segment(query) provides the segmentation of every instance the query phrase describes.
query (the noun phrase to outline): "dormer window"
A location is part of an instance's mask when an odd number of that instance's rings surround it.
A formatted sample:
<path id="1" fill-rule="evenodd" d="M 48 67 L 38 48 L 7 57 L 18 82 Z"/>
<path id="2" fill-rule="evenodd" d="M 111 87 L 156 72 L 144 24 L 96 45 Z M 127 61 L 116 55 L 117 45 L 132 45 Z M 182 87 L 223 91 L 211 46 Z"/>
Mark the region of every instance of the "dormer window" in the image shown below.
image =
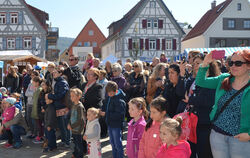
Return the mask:
<path id="1" fill-rule="evenodd" d="M 89 36 L 93 36 L 94 35 L 94 31 L 93 30 L 89 30 Z"/>
<path id="2" fill-rule="evenodd" d="M 154 1 L 150 1 L 150 7 L 152 8 L 156 7 L 156 2 Z"/>
<path id="3" fill-rule="evenodd" d="M 241 3 L 237 3 L 237 10 L 240 11 L 241 11 Z"/>
<path id="4" fill-rule="evenodd" d="M 10 13 L 10 23 L 13 24 L 18 24 L 18 13 Z"/>

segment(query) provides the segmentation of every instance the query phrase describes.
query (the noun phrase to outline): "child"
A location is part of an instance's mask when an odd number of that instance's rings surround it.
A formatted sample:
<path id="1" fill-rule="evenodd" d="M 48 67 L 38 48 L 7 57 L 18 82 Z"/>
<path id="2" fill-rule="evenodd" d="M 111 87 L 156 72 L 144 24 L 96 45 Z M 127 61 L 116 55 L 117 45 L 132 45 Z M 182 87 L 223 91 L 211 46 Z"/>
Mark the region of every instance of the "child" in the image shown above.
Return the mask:
<path id="1" fill-rule="evenodd" d="M 0 91 L 2 94 L 2 99 L 8 98 L 8 93 L 7 95 L 8 92 L 6 88 L 5 87 L 1 87 L 0 90 Z"/>
<path id="2" fill-rule="evenodd" d="M 68 125 L 68 129 L 71 130 L 74 144 L 75 145 L 73 155 L 72 157 L 77 158 L 81 158 L 83 157 L 84 147 L 83 141 L 82 136 L 83 138 L 84 129 L 86 121 L 86 112 L 84 107 L 80 101 L 80 100 L 82 96 L 82 92 L 81 90 L 77 88 L 72 88 L 74 89 L 70 89 L 70 96 L 73 103 L 73 105 L 71 109 L 71 113 L 70 120 Z"/>
<path id="3" fill-rule="evenodd" d="M 2 123 L 4 124 L 9 121 L 10 121 L 14 118 L 16 110 L 15 106 L 12 106 L 15 104 L 16 100 L 15 98 L 10 97 L 5 99 L 2 102 L 2 106 L 4 110 L 2 116 Z M 5 128 L 5 131 L 8 137 L 8 141 L 4 146 L 5 148 L 9 148 L 12 147 L 13 142 L 13 138 L 12 134 L 10 130 L 10 128 Z"/>
<path id="4" fill-rule="evenodd" d="M 160 136 L 163 143 L 164 143 L 158 152 L 156 158 L 166 158 L 164 157 L 173 158 L 189 158 L 191 154 L 191 151 L 190 146 L 188 142 L 184 140 L 178 140 L 182 132 L 181 126 L 182 120 L 182 118 L 181 117 L 177 117 L 176 119 L 167 118 L 167 119 L 163 121 L 160 127 Z"/>
<path id="5" fill-rule="evenodd" d="M 128 104 L 129 106 L 129 113 L 132 118 L 133 118 L 128 124 L 128 128 L 127 141 L 126 150 L 125 154 L 126 154 L 128 158 L 138 158 L 139 143 L 143 134 L 146 124 L 145 118 L 146 120 L 148 117 L 148 112 L 146 108 L 146 103 L 144 99 L 140 97 L 138 97 L 130 100 Z"/>
<path id="6" fill-rule="evenodd" d="M 160 139 L 160 133 L 159 131 L 161 122 L 165 119 L 166 115 L 166 111 L 168 104 L 167 106 L 166 100 L 162 97 L 157 97 L 151 102 L 150 107 L 150 115 L 151 119 L 147 124 L 145 130 L 141 139 L 139 147 L 139 151 L 138 158 L 155 158 L 157 153 L 160 148 L 162 144 L 162 143 Z"/>
<path id="7" fill-rule="evenodd" d="M 93 64 L 93 60 L 94 58 L 93 53 L 88 53 L 86 63 L 88 63 L 88 68 L 91 68 Z"/>
<path id="8" fill-rule="evenodd" d="M 42 92 L 42 87 L 40 86 L 42 82 L 42 79 L 40 77 L 36 76 L 32 79 L 32 83 L 36 90 L 33 94 L 33 104 L 32 108 L 31 117 L 33 120 L 35 129 L 34 133 L 35 135 L 38 134 L 34 141 L 33 142 L 33 143 L 38 144 L 43 143 L 44 129 L 42 121 L 44 119 L 39 116 L 39 115 L 41 112 L 41 110 L 38 105 L 39 105 L 39 101 L 38 101 L 40 96 L 41 90 Z"/>
<path id="9" fill-rule="evenodd" d="M 11 96 L 12 97 L 16 99 L 16 103 L 14 104 L 16 108 L 18 108 L 21 112 L 22 110 L 22 103 L 20 99 L 20 96 L 22 96 L 18 93 L 12 93 Z"/>
<path id="10" fill-rule="evenodd" d="M 87 141 L 88 145 L 88 158 L 101 158 L 101 151 L 100 136 L 101 130 L 100 125 L 98 120 L 99 110 L 95 108 L 89 108 L 87 112 L 87 120 L 88 118 L 86 129 L 85 136 L 84 134 L 83 139 Z"/>
<path id="11" fill-rule="evenodd" d="M 105 115 L 105 117 L 108 128 L 109 133 L 110 141 L 112 148 L 112 152 L 113 158 L 122 158 L 123 156 L 123 149 L 121 137 L 122 137 L 122 127 L 125 115 L 125 108 L 126 104 L 124 100 L 125 96 L 124 92 L 120 89 L 118 91 L 118 86 L 115 82 L 111 81 L 110 80 L 107 84 L 106 89 L 108 96 L 104 101 L 104 103 L 102 107 L 102 112 L 99 113 L 103 116 Z"/>

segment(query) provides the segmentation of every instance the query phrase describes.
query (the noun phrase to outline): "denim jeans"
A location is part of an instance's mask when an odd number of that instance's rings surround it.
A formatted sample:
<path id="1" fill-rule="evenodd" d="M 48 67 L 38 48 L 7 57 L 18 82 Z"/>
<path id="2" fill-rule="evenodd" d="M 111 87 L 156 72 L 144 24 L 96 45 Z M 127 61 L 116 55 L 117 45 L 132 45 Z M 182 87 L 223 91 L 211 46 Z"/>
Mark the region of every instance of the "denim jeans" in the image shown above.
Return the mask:
<path id="1" fill-rule="evenodd" d="M 73 154 L 75 158 L 82 158 L 83 156 L 84 150 L 83 152 L 84 148 L 84 147 L 82 135 L 74 134 L 72 134 L 74 145 L 74 150 Z"/>
<path id="2" fill-rule="evenodd" d="M 46 128 L 45 130 L 45 136 L 48 141 L 48 148 L 51 149 L 55 149 L 57 147 L 56 142 L 56 133 L 55 135 L 56 131 L 55 129 L 51 129 L 49 132 Z"/>
<path id="3" fill-rule="evenodd" d="M 109 134 L 111 146 L 112 146 L 112 152 L 113 158 L 123 158 L 123 149 L 121 135 L 122 137 L 122 132 L 121 128 L 116 128 L 108 127 Z"/>
<path id="4" fill-rule="evenodd" d="M 13 136 L 14 141 L 17 143 L 17 142 L 19 143 L 23 142 L 21 140 L 21 135 L 25 135 L 26 133 L 25 129 L 21 126 L 17 125 L 14 125 L 10 126 L 10 129 Z"/>
<path id="5" fill-rule="evenodd" d="M 210 140 L 212 152 L 214 158 L 248 158 L 250 155 L 250 142 L 242 142 L 232 136 L 227 136 L 219 133 L 213 130 L 212 129 L 210 136 Z"/>
<path id="6" fill-rule="evenodd" d="M 61 116 L 57 117 L 57 120 L 58 126 L 60 130 L 61 134 L 61 138 L 62 142 L 68 145 L 70 144 L 70 132 L 67 128 L 68 122 L 69 121 L 67 117 L 69 116 L 65 115 L 63 116 Z"/>

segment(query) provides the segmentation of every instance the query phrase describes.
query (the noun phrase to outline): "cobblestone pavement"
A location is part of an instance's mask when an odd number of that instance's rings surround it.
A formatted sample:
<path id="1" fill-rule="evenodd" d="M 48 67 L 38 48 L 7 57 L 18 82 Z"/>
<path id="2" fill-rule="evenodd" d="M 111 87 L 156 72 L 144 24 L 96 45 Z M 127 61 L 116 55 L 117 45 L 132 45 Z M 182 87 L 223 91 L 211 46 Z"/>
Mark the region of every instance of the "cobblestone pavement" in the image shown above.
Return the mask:
<path id="1" fill-rule="evenodd" d="M 30 140 L 25 137 L 23 137 L 23 147 L 19 149 L 15 149 L 11 148 L 7 149 L 3 148 L 3 143 L 4 145 L 6 141 L 0 141 L 0 158 L 45 158 L 71 158 L 72 154 L 73 147 L 73 143 L 71 143 L 71 147 L 70 149 L 60 148 L 52 152 L 44 153 L 42 151 L 41 144 L 35 144 Z M 102 157 L 105 158 L 112 158 L 112 153 L 111 146 L 109 142 L 109 137 L 103 139 L 101 139 L 102 149 Z M 124 147 L 125 147 L 126 141 L 126 133 L 128 132 L 123 132 L 124 139 L 123 142 Z M 86 158 L 87 158 L 87 156 L 83 157 Z"/>

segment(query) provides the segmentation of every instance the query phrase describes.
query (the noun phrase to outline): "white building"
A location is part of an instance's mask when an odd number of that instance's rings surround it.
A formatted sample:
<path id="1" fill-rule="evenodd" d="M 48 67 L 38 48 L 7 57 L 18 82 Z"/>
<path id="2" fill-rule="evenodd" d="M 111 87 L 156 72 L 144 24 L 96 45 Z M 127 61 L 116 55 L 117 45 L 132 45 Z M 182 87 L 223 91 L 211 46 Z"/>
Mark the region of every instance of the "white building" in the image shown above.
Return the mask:
<path id="1" fill-rule="evenodd" d="M 104 59 L 111 54 L 120 59 L 133 58 L 137 58 L 141 60 L 147 61 L 151 61 L 154 56 L 159 57 L 161 53 L 165 53 L 167 57 L 172 57 L 180 53 L 181 49 L 181 39 L 184 34 L 183 30 L 181 28 L 175 19 L 162 0 L 140 0 L 123 18 L 109 25 L 109 35 L 106 41 L 102 45 L 102 59 Z"/>
<path id="2" fill-rule="evenodd" d="M 211 9 L 205 14 L 183 40 L 182 43 L 182 51 L 187 48 L 204 48 L 227 47 L 233 47 L 246 46 L 250 46 L 250 5 L 249 0 L 227 0 L 222 3 L 216 6 L 216 1 L 213 1 L 211 5 Z"/>

